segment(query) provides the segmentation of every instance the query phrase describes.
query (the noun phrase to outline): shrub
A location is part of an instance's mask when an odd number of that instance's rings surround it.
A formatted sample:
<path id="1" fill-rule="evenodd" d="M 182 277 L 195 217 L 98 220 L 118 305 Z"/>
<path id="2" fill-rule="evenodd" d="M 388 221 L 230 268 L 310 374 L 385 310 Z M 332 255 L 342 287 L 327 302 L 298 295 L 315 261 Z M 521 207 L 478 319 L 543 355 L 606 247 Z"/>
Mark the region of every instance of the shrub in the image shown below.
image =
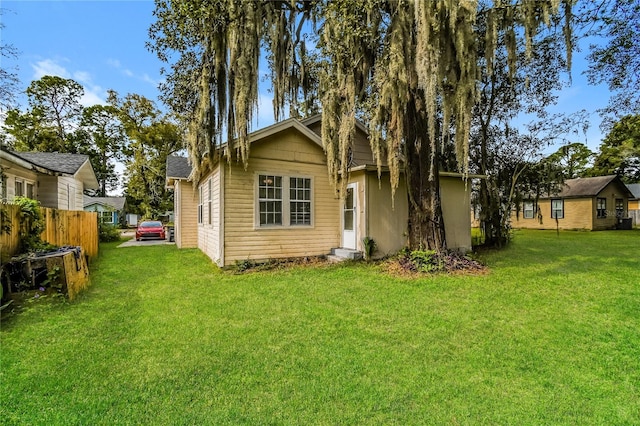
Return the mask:
<path id="1" fill-rule="evenodd" d="M 99 242 L 112 242 L 120 240 L 120 233 L 118 229 L 115 225 L 106 223 L 99 223 Z"/>
<path id="2" fill-rule="evenodd" d="M 25 197 L 16 197 L 14 203 L 20 207 L 20 227 L 19 232 L 20 246 L 19 253 L 24 253 L 42 250 L 45 246 L 50 248 L 50 245 L 42 242 L 41 235 L 45 228 L 45 221 L 38 201 Z"/>
<path id="3" fill-rule="evenodd" d="M 364 253 L 365 260 L 370 261 L 377 247 L 377 245 L 375 241 L 371 238 L 367 236 L 367 237 L 363 238 L 362 243 L 363 243 Z"/>

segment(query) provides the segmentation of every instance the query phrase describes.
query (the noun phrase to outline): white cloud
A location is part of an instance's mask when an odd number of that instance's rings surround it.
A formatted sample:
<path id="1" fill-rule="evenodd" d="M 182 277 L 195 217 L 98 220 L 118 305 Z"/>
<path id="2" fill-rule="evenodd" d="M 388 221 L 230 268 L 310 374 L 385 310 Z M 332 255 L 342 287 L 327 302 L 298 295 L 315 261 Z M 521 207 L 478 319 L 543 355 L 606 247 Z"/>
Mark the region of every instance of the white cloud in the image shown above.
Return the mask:
<path id="1" fill-rule="evenodd" d="M 84 94 L 79 101 L 84 107 L 99 104 L 105 104 L 106 94 L 105 90 L 101 87 L 93 83 L 91 73 L 84 71 L 75 71 L 71 72 L 58 62 L 62 61 L 66 61 L 66 59 L 44 59 L 31 65 L 34 71 L 33 81 L 38 80 L 47 75 L 60 77 L 68 79 L 70 78 L 82 85 L 84 89 Z"/>
<path id="2" fill-rule="evenodd" d="M 46 60 L 39 61 L 35 64 L 31 64 L 34 72 L 33 80 L 38 80 L 47 75 L 57 76 L 64 78 L 69 78 L 70 76 L 69 72 L 55 60 L 51 59 L 44 59 Z"/>

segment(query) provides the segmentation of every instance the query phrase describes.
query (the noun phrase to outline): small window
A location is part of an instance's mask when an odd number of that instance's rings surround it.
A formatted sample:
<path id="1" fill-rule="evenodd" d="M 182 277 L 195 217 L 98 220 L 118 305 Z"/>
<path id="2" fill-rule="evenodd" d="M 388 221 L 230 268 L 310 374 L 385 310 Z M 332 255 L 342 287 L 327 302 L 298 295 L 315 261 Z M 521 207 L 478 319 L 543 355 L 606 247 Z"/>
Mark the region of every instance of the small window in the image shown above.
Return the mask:
<path id="1" fill-rule="evenodd" d="M 29 199 L 34 199 L 34 184 L 32 183 L 27 182 L 26 185 L 26 197 L 31 198 Z"/>
<path id="2" fill-rule="evenodd" d="M 535 210 L 533 201 L 525 201 L 523 204 L 523 217 L 526 219 L 533 219 L 534 217 Z"/>
<path id="3" fill-rule="evenodd" d="M 597 218 L 605 218 L 607 217 L 606 206 L 606 198 L 597 198 L 597 208 L 596 206 L 597 214 Z"/>
<path id="4" fill-rule="evenodd" d="M 15 182 L 15 196 L 17 197 L 24 196 L 24 182 L 16 179 Z"/>
<path id="5" fill-rule="evenodd" d="M 283 193 L 282 186 L 282 177 L 273 175 L 259 175 L 258 189 L 259 215 L 259 223 L 261 226 L 268 225 L 282 225 L 282 197 Z"/>
<path id="6" fill-rule="evenodd" d="M 199 188 L 198 211 L 198 224 L 202 224 L 203 222 L 203 188 L 201 185 Z"/>
<path id="7" fill-rule="evenodd" d="M 622 199 L 616 199 L 615 202 L 616 217 L 619 218 L 623 218 L 624 216 L 624 200 Z"/>
<path id="8" fill-rule="evenodd" d="M 0 174 L 1 182 L 1 194 L 2 202 L 6 202 L 7 200 L 7 181 L 6 177 Z"/>
<path id="9" fill-rule="evenodd" d="M 103 212 L 99 212 L 99 218 L 101 223 L 105 224 L 109 224 L 113 223 L 113 212 L 107 211 L 101 211 Z"/>
<path id="10" fill-rule="evenodd" d="M 552 199 L 551 202 L 551 217 L 555 219 L 562 219 L 564 216 L 564 211 L 563 200 L 561 199 Z"/>
<path id="11" fill-rule="evenodd" d="M 290 225 L 311 225 L 311 179 L 307 178 L 290 177 Z"/>

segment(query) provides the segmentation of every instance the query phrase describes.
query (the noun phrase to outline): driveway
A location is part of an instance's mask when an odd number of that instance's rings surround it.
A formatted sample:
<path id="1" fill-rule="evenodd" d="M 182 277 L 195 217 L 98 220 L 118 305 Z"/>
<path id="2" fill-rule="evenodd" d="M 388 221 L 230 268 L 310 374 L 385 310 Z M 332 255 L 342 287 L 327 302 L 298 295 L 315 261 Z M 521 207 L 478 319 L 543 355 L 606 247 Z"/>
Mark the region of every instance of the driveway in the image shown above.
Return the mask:
<path id="1" fill-rule="evenodd" d="M 160 245 L 172 245 L 176 242 L 171 242 L 167 240 L 159 240 L 161 239 L 136 241 L 135 238 L 135 230 L 125 230 L 121 232 L 121 238 L 130 238 L 129 240 L 124 242 L 118 246 L 118 248 L 125 247 L 141 246 Z"/>

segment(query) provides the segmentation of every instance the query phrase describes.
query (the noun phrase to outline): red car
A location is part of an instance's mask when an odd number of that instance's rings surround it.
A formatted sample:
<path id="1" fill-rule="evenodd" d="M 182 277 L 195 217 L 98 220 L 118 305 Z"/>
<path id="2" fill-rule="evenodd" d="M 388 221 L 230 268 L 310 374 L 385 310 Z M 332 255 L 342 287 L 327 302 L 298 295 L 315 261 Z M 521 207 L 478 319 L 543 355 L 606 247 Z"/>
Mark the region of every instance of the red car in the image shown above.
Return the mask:
<path id="1" fill-rule="evenodd" d="M 136 241 L 149 238 L 158 239 L 166 239 L 165 231 L 164 227 L 160 221 L 141 221 L 136 230 Z"/>

